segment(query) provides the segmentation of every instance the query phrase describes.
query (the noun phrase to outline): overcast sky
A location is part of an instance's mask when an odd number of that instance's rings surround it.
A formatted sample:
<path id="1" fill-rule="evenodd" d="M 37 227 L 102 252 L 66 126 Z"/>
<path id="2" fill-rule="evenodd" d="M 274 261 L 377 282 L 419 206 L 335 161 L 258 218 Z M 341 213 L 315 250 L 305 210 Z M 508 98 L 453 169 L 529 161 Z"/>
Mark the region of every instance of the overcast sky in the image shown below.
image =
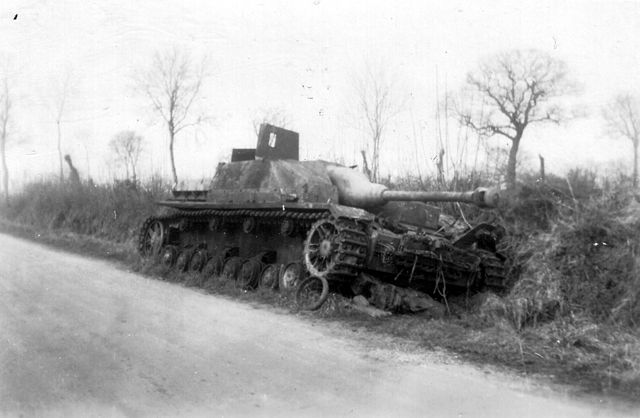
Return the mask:
<path id="1" fill-rule="evenodd" d="M 432 158 L 437 152 L 436 102 L 448 91 L 458 90 L 482 57 L 508 49 L 536 48 L 566 61 L 572 78 L 582 86 L 582 93 L 574 102 L 582 104 L 591 116 L 557 127 L 537 128 L 525 133 L 522 146 L 523 159 L 534 165 L 538 153 L 546 157 L 548 169 L 560 173 L 575 165 L 607 167 L 631 160 L 631 142 L 607 137 L 600 116 L 600 107 L 618 92 L 640 93 L 640 1 L 404 1 L 194 1 L 2 1 L 0 6 L 0 55 L 11 62 L 11 80 L 15 105 L 14 137 L 22 140 L 8 148 L 10 170 L 14 178 L 32 178 L 40 174 L 57 172 L 56 133 L 50 105 L 56 83 L 69 71 L 73 76 L 73 89 L 63 121 L 63 152 L 71 154 L 83 177 L 88 172 L 97 179 L 113 175 L 106 144 L 119 130 L 132 129 L 144 136 L 147 149 L 141 164 L 143 177 L 154 170 L 168 175 L 167 135 L 144 101 L 134 93 L 131 77 L 134 70 L 147 67 L 154 52 L 175 46 L 185 49 L 196 59 L 208 55 L 211 75 L 200 103 L 215 120 L 195 131 L 186 131 L 176 144 L 176 166 L 180 176 L 196 178 L 213 174 L 218 161 L 229 156 L 231 147 L 252 147 L 255 143 L 252 122 L 261 108 L 280 108 L 288 115 L 288 127 L 301 133 L 301 153 L 304 158 L 340 159 L 347 164 L 359 164 L 358 151 L 363 148 L 363 133 L 353 128 L 353 79 L 367 63 L 381 63 L 401 94 L 409 98 L 402 112 L 388 131 L 383 146 L 382 173 L 398 173 L 434 170 Z M 450 141 L 455 141 L 456 133 L 449 131 Z"/>

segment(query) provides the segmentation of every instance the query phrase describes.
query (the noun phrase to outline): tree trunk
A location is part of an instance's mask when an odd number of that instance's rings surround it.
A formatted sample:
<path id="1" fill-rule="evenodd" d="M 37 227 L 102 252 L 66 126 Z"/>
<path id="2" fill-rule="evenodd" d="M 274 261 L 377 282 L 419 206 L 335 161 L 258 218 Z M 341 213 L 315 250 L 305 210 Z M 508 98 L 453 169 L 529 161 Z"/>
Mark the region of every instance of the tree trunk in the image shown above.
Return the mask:
<path id="1" fill-rule="evenodd" d="M 0 139 L 0 151 L 2 163 L 3 181 L 3 185 L 5 201 L 8 207 L 9 202 L 8 181 L 8 170 L 6 160 L 5 148 L 6 140 L 6 131 L 3 131 L 2 135 Z"/>
<path id="2" fill-rule="evenodd" d="M 373 148 L 372 161 L 372 181 L 377 184 L 379 177 L 379 140 L 378 138 L 374 138 Z"/>
<path id="3" fill-rule="evenodd" d="M 60 182 L 64 182 L 63 171 L 63 158 L 61 148 L 61 134 L 60 121 L 59 119 L 56 121 L 57 125 L 57 148 L 59 156 L 59 174 Z"/>
<path id="4" fill-rule="evenodd" d="M 634 157 L 633 176 L 633 187 L 637 189 L 638 177 L 638 140 L 637 140 L 633 142 L 634 148 Z"/>
<path id="5" fill-rule="evenodd" d="M 132 164 L 132 175 L 134 188 L 137 188 L 137 178 L 135 164 Z"/>
<path id="6" fill-rule="evenodd" d="M 516 185 L 516 168 L 517 154 L 521 137 L 521 134 L 512 140 L 512 144 L 509 152 L 509 156 L 507 166 L 506 176 L 507 190 L 514 190 Z"/>
<path id="7" fill-rule="evenodd" d="M 174 142 L 175 134 L 171 129 L 170 131 L 170 145 L 169 143 L 170 158 L 174 187 L 178 185 L 178 179 L 175 166 L 174 155 Z"/>

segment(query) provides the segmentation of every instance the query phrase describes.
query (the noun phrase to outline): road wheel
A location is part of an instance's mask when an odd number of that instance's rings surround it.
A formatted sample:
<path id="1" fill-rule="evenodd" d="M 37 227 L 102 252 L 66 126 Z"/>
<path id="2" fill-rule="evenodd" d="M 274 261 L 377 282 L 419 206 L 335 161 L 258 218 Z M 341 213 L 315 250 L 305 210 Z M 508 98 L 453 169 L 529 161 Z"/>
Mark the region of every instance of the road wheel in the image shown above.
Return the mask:
<path id="1" fill-rule="evenodd" d="M 282 265 L 280 264 L 267 264 L 262 271 L 260 277 L 259 285 L 263 288 L 268 289 L 276 289 L 278 286 L 279 276 Z"/>
<path id="2" fill-rule="evenodd" d="M 291 237 L 295 235 L 296 229 L 295 221 L 291 219 L 285 219 L 281 222 L 280 227 L 280 231 L 281 235 L 289 237 Z"/>
<path id="3" fill-rule="evenodd" d="M 237 280 L 241 267 L 245 260 L 244 258 L 240 257 L 229 257 L 224 263 L 221 274 L 221 277 L 227 280 Z"/>
<path id="4" fill-rule="evenodd" d="M 238 288 L 245 290 L 251 290 L 257 288 L 260 277 L 260 274 L 262 270 L 262 264 L 259 260 L 253 259 L 249 259 L 242 264 L 236 283 Z"/>
<path id="5" fill-rule="evenodd" d="M 256 226 L 257 224 L 256 219 L 252 217 L 245 218 L 242 224 L 242 228 L 243 232 L 248 234 L 252 233 L 256 230 Z"/>
<path id="6" fill-rule="evenodd" d="M 189 264 L 189 272 L 196 273 L 200 272 L 206 263 L 209 257 L 207 251 L 204 249 L 198 249 L 193 255 Z"/>
<path id="7" fill-rule="evenodd" d="M 185 272 L 189 264 L 191 257 L 192 251 L 188 249 L 184 249 L 179 252 L 176 259 L 175 263 L 176 269 L 179 272 Z"/>
<path id="8" fill-rule="evenodd" d="M 173 267 L 176 261 L 178 253 L 176 246 L 169 245 L 164 247 L 161 254 L 161 264 L 166 267 L 169 268 Z"/>
<path id="9" fill-rule="evenodd" d="M 296 302 L 300 310 L 318 310 L 326 300 L 329 292 L 329 287 L 327 279 L 323 277 L 311 276 L 302 281 L 299 285 L 296 292 Z"/>
<path id="10" fill-rule="evenodd" d="M 302 264 L 297 262 L 287 264 L 281 274 L 279 278 L 279 286 L 280 290 L 285 291 L 292 291 L 299 284 L 303 277 L 304 271 Z"/>
<path id="11" fill-rule="evenodd" d="M 221 229 L 222 223 L 222 219 L 218 217 L 214 217 L 209 220 L 209 224 L 208 224 L 210 232 L 211 231 L 218 231 Z"/>
<path id="12" fill-rule="evenodd" d="M 203 268 L 201 274 L 202 280 L 201 278 L 201 283 L 206 283 L 210 279 L 220 276 L 222 270 L 223 264 L 223 258 L 217 255 L 213 255 L 207 262 Z"/>

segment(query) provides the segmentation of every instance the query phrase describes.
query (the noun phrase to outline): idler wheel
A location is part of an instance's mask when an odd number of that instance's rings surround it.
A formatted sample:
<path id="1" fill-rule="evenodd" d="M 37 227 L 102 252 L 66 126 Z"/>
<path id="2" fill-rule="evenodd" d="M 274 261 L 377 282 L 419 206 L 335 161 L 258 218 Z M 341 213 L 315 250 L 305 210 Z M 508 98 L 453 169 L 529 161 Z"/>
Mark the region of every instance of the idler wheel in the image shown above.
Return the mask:
<path id="1" fill-rule="evenodd" d="M 287 264 L 281 273 L 279 280 L 279 289 L 286 291 L 290 291 L 294 289 L 299 284 L 303 277 L 304 269 L 301 263 L 295 262 Z"/>
<path id="2" fill-rule="evenodd" d="M 311 276 L 302 281 L 298 287 L 296 293 L 296 302 L 300 310 L 314 310 L 319 309 L 328 297 L 329 287 L 327 279 L 323 277 Z"/>
<path id="3" fill-rule="evenodd" d="M 337 239 L 340 232 L 332 219 L 323 219 L 313 224 L 307 236 L 304 247 L 304 259 L 305 265 L 310 274 L 319 277 L 327 277 L 333 270 L 336 263 L 335 257 L 338 246 Z"/>
<path id="4" fill-rule="evenodd" d="M 178 254 L 177 247 L 170 245 L 163 248 L 161 255 L 161 264 L 167 268 L 171 268 L 175 264 Z"/>
<path id="5" fill-rule="evenodd" d="M 214 255 L 207 261 L 203 268 L 201 273 L 204 278 L 203 281 L 207 281 L 211 278 L 219 276 L 221 273 L 224 261 L 219 255 Z"/>
<path id="6" fill-rule="evenodd" d="M 189 266 L 189 271 L 193 273 L 197 273 L 201 271 L 209 258 L 208 253 L 205 249 L 198 249 L 193 255 L 190 261 Z"/>
<path id="7" fill-rule="evenodd" d="M 154 218 L 150 218 L 145 221 L 140 231 L 138 247 L 139 252 L 142 257 L 149 257 L 154 256 L 160 253 L 165 236 L 164 226 L 160 221 Z"/>
<path id="8" fill-rule="evenodd" d="M 292 219 L 285 219 L 281 222 L 280 229 L 281 235 L 290 237 L 294 235 L 296 230 L 295 223 Z"/>
<path id="9" fill-rule="evenodd" d="M 281 268 L 282 264 L 267 264 L 264 268 L 261 273 L 259 282 L 259 286 L 266 289 L 275 289 L 278 287 L 279 275 Z"/>
<path id="10" fill-rule="evenodd" d="M 255 289 L 258 285 L 260 277 L 261 272 L 263 267 L 262 263 L 258 260 L 254 259 L 249 259 L 242 264 L 236 283 L 238 287 L 244 290 L 248 290 Z"/>
<path id="11" fill-rule="evenodd" d="M 222 270 L 221 276 L 225 279 L 230 280 L 237 280 L 241 267 L 245 259 L 241 257 L 232 257 L 227 259 L 224 263 Z"/>
<path id="12" fill-rule="evenodd" d="M 176 259 L 175 263 L 176 269 L 179 272 L 185 272 L 189 264 L 191 258 L 192 252 L 192 251 L 188 249 L 184 249 L 179 252 Z"/>
<path id="13" fill-rule="evenodd" d="M 242 226 L 243 232 L 248 233 L 246 234 L 252 233 L 255 231 L 257 223 L 255 218 L 251 217 L 247 217 L 249 218 L 244 219 Z"/>

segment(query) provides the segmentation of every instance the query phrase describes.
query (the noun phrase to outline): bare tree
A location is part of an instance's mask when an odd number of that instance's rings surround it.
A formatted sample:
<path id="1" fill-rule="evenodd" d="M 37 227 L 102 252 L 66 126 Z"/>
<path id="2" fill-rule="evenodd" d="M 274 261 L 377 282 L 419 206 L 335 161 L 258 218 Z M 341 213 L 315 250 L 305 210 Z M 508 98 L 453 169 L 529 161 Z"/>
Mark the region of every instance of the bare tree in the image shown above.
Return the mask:
<path id="1" fill-rule="evenodd" d="M 481 137 L 502 136 L 509 139 L 510 147 L 506 173 L 507 188 L 514 189 L 516 182 L 516 166 L 517 154 L 525 131 L 529 125 L 544 122 L 558 123 L 567 118 L 558 102 L 558 98 L 575 90 L 574 86 L 568 81 L 566 64 L 538 50 L 514 50 L 489 57 L 480 63 L 478 70 L 468 73 L 467 84 L 471 91 L 481 94 L 482 103 L 470 109 L 457 109 L 460 122 L 477 132 Z"/>
<path id="2" fill-rule="evenodd" d="M 271 108 L 265 108 L 260 110 L 256 112 L 256 116 L 252 122 L 255 134 L 258 136 L 261 123 L 267 123 L 282 128 L 286 128 L 289 122 L 289 118 L 283 109 L 273 107 Z"/>
<path id="3" fill-rule="evenodd" d="M 8 191 L 9 176 L 6 158 L 6 144 L 9 134 L 8 129 L 12 104 L 10 95 L 8 77 L 5 75 L 2 80 L 2 84 L 0 87 L 0 157 L 2 161 L 3 187 L 4 191 L 5 201 L 8 205 L 9 201 L 9 189 Z"/>
<path id="4" fill-rule="evenodd" d="M 152 105 L 153 110 L 161 117 L 166 124 L 169 136 L 169 149 L 173 181 L 177 185 L 178 179 L 176 171 L 174 155 L 174 144 L 176 136 L 186 128 L 198 125 L 207 119 L 204 115 L 193 115 L 193 107 L 201 92 L 203 82 L 206 76 L 204 59 L 200 65 L 195 65 L 189 55 L 175 48 L 163 53 L 158 52 L 154 55 L 151 67 L 146 71 L 136 76 L 136 83 L 142 94 L 148 98 Z"/>
<path id="5" fill-rule="evenodd" d="M 629 94 L 621 94 L 614 99 L 610 104 L 603 109 L 603 115 L 608 129 L 611 135 L 628 139 L 632 141 L 634 151 L 633 170 L 633 187 L 636 188 L 638 184 L 638 147 L 640 140 L 640 102 L 638 98 Z"/>
<path id="6" fill-rule="evenodd" d="M 55 119 L 57 130 L 57 148 L 59 159 L 59 174 L 60 182 L 64 181 L 63 167 L 62 136 L 61 125 L 65 110 L 68 104 L 68 99 L 71 93 L 72 85 L 72 76 L 71 71 L 67 70 L 61 79 L 53 82 L 52 98 L 52 112 Z"/>
<path id="7" fill-rule="evenodd" d="M 371 180 L 375 182 L 379 181 L 379 169 L 380 149 L 387 128 L 391 120 L 402 110 L 404 103 L 397 95 L 395 84 L 383 70 L 381 66 L 366 65 L 362 76 L 354 78 L 354 86 L 359 116 L 364 120 L 364 129 L 371 146 Z"/>
<path id="8" fill-rule="evenodd" d="M 137 167 L 140 155 L 142 151 L 142 137 L 138 135 L 133 131 L 121 131 L 113 137 L 109 143 L 109 147 L 115 155 L 119 163 L 121 163 L 125 168 L 127 180 L 131 180 L 134 185 L 137 185 Z"/>

